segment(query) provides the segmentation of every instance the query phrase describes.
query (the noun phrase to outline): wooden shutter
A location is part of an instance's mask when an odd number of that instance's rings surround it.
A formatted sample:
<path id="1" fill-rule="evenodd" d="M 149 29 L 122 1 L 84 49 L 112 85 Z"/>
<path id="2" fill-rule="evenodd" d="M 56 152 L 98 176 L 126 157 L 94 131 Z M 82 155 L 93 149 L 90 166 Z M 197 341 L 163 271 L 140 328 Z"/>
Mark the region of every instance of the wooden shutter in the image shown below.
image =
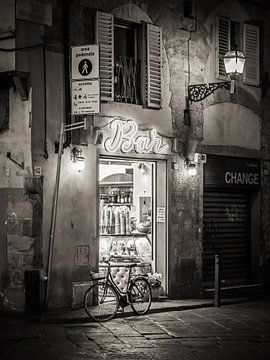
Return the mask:
<path id="1" fill-rule="evenodd" d="M 243 24 L 243 51 L 246 57 L 246 61 L 243 76 L 243 82 L 250 85 L 260 85 L 260 77 L 259 54 L 259 27 L 253 25 L 247 24 Z"/>
<path id="2" fill-rule="evenodd" d="M 161 109 L 161 40 L 161 29 L 157 26 L 150 24 L 146 24 L 146 56 L 147 54 L 146 63 L 146 104 L 148 107 Z"/>
<path id="3" fill-rule="evenodd" d="M 226 52 L 230 50 L 230 20 L 229 18 L 221 17 L 217 17 L 216 22 L 216 77 L 220 79 L 228 79 L 225 69 L 223 58 L 226 53 Z"/>
<path id="4" fill-rule="evenodd" d="M 100 58 L 100 82 L 101 100 L 110 101 L 114 101 L 114 18 L 112 14 L 105 13 L 97 11 L 96 14 L 96 43 L 99 44 Z"/>

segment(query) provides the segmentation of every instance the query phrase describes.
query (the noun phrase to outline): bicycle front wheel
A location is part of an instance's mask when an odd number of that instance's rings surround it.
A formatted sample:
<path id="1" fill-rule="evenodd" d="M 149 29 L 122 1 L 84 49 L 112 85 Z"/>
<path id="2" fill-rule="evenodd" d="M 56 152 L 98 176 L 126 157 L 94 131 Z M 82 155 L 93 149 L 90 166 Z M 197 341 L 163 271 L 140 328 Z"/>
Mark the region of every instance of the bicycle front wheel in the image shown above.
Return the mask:
<path id="1" fill-rule="evenodd" d="M 148 311 L 151 305 L 152 299 L 151 289 L 149 284 L 147 280 L 143 278 L 138 278 L 134 280 L 133 280 L 129 291 L 130 297 L 130 304 L 135 314 L 140 315 L 146 314 Z"/>
<path id="2" fill-rule="evenodd" d="M 111 319 L 116 315 L 119 305 L 119 301 L 118 296 L 116 292 L 110 284 L 102 283 L 96 283 L 90 287 L 86 292 L 84 298 L 84 307 L 86 312 L 94 321 L 101 322 L 107 321 Z"/>

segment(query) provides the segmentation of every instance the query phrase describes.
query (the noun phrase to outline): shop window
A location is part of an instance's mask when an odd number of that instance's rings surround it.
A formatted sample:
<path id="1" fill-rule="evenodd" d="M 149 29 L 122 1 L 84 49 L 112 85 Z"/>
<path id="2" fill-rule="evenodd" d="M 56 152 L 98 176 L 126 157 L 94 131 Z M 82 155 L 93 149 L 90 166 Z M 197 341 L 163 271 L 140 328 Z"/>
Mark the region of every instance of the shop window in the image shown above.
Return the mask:
<path id="1" fill-rule="evenodd" d="M 242 24 L 238 22 L 233 21 L 229 18 L 223 17 L 217 17 L 216 26 L 216 70 L 217 78 L 222 79 L 227 79 L 227 77 L 224 65 L 223 58 L 226 52 L 234 49 L 243 50 L 246 57 L 246 61 L 243 76 L 243 81 L 245 84 L 258 86 L 260 82 L 259 46 L 259 27 L 257 26 L 245 23 Z"/>
<path id="2" fill-rule="evenodd" d="M 136 104 L 141 104 L 148 107 L 159 109 L 161 106 L 161 31 L 159 27 L 151 24 L 137 24 L 117 19 L 111 14 L 100 12 L 96 12 L 96 41 L 100 47 L 100 76 L 101 98 L 104 101 L 112 101 Z"/>
<path id="3" fill-rule="evenodd" d="M 153 258 L 153 206 L 154 198 L 153 181 L 154 163 L 147 161 L 131 161 L 111 159 L 101 159 L 99 165 L 99 229 L 100 251 L 100 261 L 110 258 L 114 261 L 125 261 L 150 263 Z"/>

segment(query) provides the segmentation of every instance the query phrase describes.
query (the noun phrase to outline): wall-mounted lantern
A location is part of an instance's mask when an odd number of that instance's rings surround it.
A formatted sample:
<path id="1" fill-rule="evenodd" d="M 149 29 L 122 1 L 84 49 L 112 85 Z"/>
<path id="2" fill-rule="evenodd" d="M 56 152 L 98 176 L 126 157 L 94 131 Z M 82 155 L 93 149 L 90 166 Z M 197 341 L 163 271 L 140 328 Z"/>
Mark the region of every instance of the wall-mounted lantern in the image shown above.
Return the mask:
<path id="1" fill-rule="evenodd" d="M 197 164 L 196 162 L 191 160 L 187 158 L 186 157 L 184 164 L 185 169 L 187 170 L 189 175 L 191 176 L 195 176 L 197 173 Z"/>
<path id="2" fill-rule="evenodd" d="M 192 102 L 200 101 L 204 99 L 214 92 L 218 89 L 223 88 L 229 90 L 230 88 L 230 93 L 234 93 L 234 84 L 236 77 L 242 74 L 244 69 L 245 60 L 245 56 L 242 51 L 237 50 L 233 50 L 227 52 L 223 57 L 225 68 L 227 74 L 231 81 L 217 82 L 219 83 L 197 84 L 188 86 L 188 99 Z"/>

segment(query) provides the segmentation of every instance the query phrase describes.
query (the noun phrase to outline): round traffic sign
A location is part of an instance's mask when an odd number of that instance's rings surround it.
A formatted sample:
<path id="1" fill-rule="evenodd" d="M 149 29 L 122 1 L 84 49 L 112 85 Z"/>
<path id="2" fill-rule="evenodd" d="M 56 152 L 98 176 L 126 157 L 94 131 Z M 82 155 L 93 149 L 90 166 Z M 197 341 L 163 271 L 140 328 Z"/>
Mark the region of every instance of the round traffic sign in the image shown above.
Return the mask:
<path id="1" fill-rule="evenodd" d="M 90 74 L 92 70 L 92 65 L 91 61 L 85 58 L 86 59 L 82 59 L 79 63 L 78 65 L 78 69 L 79 73 L 83 76 L 86 76 Z"/>

